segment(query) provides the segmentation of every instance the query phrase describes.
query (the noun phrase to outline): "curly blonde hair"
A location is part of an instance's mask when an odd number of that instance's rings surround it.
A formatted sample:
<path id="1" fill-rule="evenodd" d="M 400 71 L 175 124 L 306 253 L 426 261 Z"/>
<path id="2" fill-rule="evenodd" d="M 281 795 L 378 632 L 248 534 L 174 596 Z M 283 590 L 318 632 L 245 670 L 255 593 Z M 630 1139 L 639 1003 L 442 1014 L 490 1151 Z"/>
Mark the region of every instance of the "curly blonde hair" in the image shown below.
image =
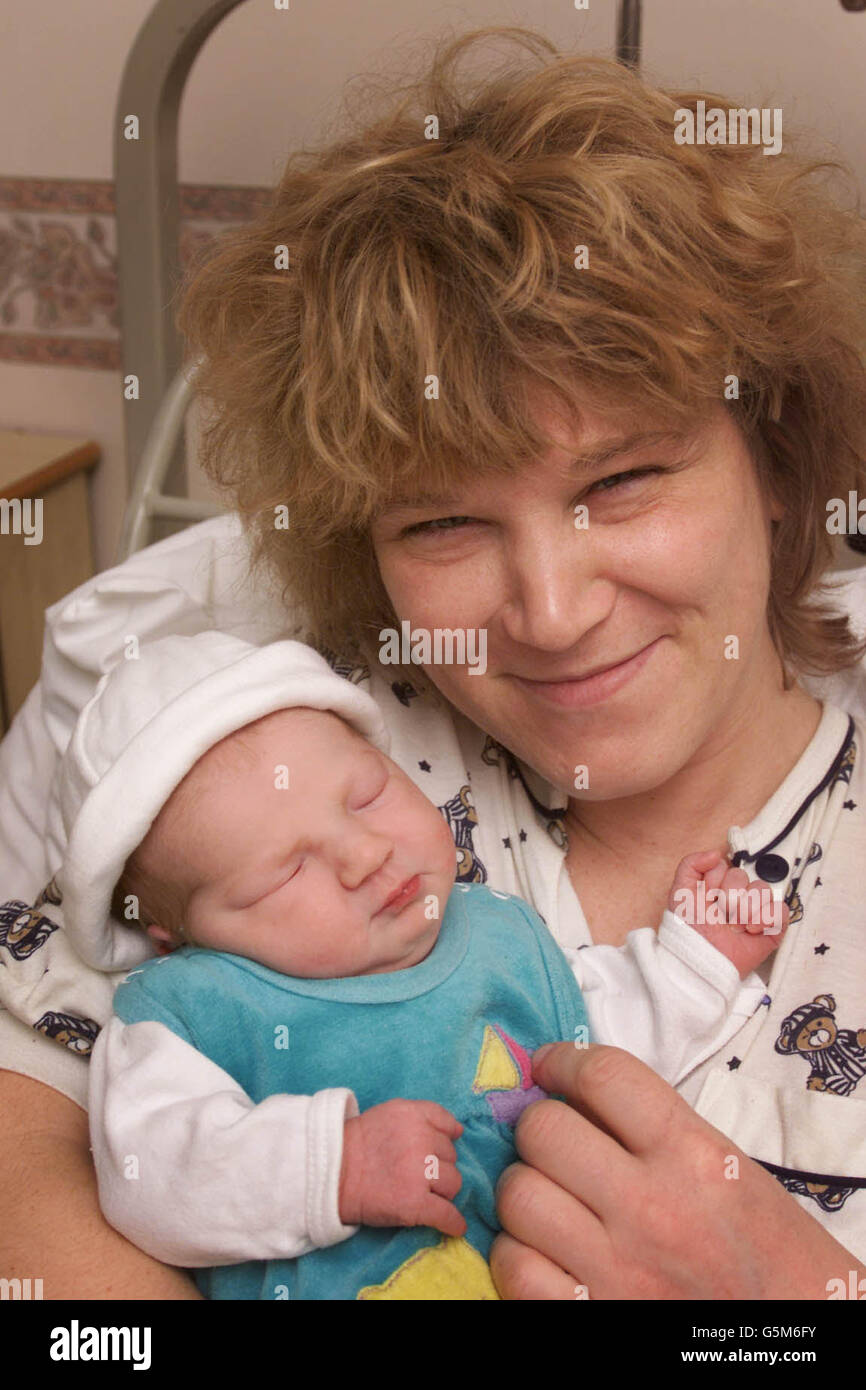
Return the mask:
<path id="1" fill-rule="evenodd" d="M 563 55 L 532 30 L 493 27 L 439 45 L 423 77 L 376 95 L 377 109 L 352 118 L 327 148 L 292 155 L 267 210 L 223 239 L 186 285 L 178 321 L 192 354 L 202 360 L 197 384 L 204 403 L 201 465 L 244 518 L 256 565 L 264 565 L 307 619 L 306 639 L 349 659 L 376 660 L 379 629 L 399 624 L 381 581 L 369 533 L 370 521 L 390 497 L 421 487 L 454 491 L 471 474 L 511 472 L 531 464 L 552 442 L 529 410 L 529 392 L 540 388 L 577 421 L 586 401 L 624 405 L 681 422 L 721 398 L 726 375 L 739 377 L 739 399 L 726 403 L 749 443 L 762 487 L 785 500 L 786 514 L 774 527 L 767 621 L 790 686 L 792 667 L 818 675 L 853 664 L 866 650 L 828 603 L 819 581 L 833 554 L 826 526 L 826 499 L 866 489 L 865 229 L 856 211 L 844 208 L 826 184 L 840 166 L 786 150 L 767 158 L 761 144 L 681 145 L 673 139 L 677 109 L 737 105 L 711 93 L 656 89 L 613 59 Z M 484 76 L 461 78 L 458 61 L 500 38 L 515 46 L 512 58 Z M 290 535 L 273 524 L 277 507 L 288 507 Z M 589 265 L 575 271 L 577 245 L 589 247 Z M 439 399 L 426 399 L 425 380 L 439 380 Z M 404 674 L 420 689 L 430 685 L 414 667 Z"/>

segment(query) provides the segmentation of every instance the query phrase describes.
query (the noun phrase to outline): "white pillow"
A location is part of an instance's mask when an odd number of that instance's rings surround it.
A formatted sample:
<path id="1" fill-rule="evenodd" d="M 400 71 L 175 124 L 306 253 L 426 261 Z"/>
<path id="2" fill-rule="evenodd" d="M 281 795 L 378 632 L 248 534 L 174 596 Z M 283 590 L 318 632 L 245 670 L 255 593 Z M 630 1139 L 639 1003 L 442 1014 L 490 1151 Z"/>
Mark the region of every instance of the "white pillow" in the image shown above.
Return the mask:
<path id="1" fill-rule="evenodd" d="M 866 635 L 866 557 L 857 555 L 846 546 L 839 562 L 847 567 L 827 573 L 828 588 L 820 597 L 851 615 L 851 628 L 860 637 Z M 819 699 L 826 700 L 848 711 L 858 718 L 866 720 L 866 657 L 854 667 L 827 677 L 801 676 L 802 684 Z"/>

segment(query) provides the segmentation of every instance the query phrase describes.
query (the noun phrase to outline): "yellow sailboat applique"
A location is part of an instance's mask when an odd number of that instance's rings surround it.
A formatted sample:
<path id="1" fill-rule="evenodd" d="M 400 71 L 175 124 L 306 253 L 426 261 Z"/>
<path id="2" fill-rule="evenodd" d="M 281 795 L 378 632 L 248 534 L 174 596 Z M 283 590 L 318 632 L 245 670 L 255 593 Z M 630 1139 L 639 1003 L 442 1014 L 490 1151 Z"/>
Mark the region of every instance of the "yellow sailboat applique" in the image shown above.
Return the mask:
<path id="1" fill-rule="evenodd" d="M 471 1301 L 499 1300 L 487 1263 L 476 1249 L 464 1238 L 444 1237 L 437 1245 L 418 1250 L 381 1284 L 365 1286 L 357 1295 L 358 1300 Z"/>
<path id="2" fill-rule="evenodd" d="M 481 1052 L 472 1087 L 476 1094 L 489 1092 L 486 1097 L 495 1119 L 513 1127 L 523 1110 L 534 1101 L 545 1098 L 546 1093 L 532 1081 L 531 1055 L 499 1026 L 487 1024 L 484 1030 Z"/>

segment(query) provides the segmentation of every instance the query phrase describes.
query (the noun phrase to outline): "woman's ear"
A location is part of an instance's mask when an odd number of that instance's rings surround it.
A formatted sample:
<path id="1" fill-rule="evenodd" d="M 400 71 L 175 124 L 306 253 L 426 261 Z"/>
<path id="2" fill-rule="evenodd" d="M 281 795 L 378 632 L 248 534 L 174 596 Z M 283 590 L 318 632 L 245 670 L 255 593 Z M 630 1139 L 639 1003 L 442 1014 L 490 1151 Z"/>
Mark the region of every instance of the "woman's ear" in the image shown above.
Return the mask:
<path id="1" fill-rule="evenodd" d="M 170 954 L 177 949 L 177 944 L 171 933 L 159 924 L 153 923 L 146 928 L 147 935 L 155 945 L 159 955 L 165 955 Z"/>

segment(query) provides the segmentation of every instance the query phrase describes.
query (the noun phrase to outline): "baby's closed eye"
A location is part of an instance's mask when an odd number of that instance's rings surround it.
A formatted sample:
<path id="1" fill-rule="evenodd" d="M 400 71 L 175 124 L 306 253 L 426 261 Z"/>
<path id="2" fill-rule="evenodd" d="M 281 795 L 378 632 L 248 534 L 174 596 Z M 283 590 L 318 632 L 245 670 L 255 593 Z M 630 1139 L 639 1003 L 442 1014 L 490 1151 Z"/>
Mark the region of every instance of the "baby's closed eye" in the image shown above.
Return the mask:
<path id="1" fill-rule="evenodd" d="M 279 870 L 266 881 L 260 879 L 240 895 L 237 901 L 231 904 L 233 910 L 240 911 L 248 909 L 279 890 L 298 877 L 306 861 L 304 856 L 294 857 L 284 865 L 280 866 Z"/>
<path id="2" fill-rule="evenodd" d="M 363 809 L 371 804 L 385 791 L 390 779 L 390 772 L 382 756 L 377 756 L 375 760 L 367 759 L 352 779 L 347 796 L 346 804 L 348 809 L 355 811 Z"/>

